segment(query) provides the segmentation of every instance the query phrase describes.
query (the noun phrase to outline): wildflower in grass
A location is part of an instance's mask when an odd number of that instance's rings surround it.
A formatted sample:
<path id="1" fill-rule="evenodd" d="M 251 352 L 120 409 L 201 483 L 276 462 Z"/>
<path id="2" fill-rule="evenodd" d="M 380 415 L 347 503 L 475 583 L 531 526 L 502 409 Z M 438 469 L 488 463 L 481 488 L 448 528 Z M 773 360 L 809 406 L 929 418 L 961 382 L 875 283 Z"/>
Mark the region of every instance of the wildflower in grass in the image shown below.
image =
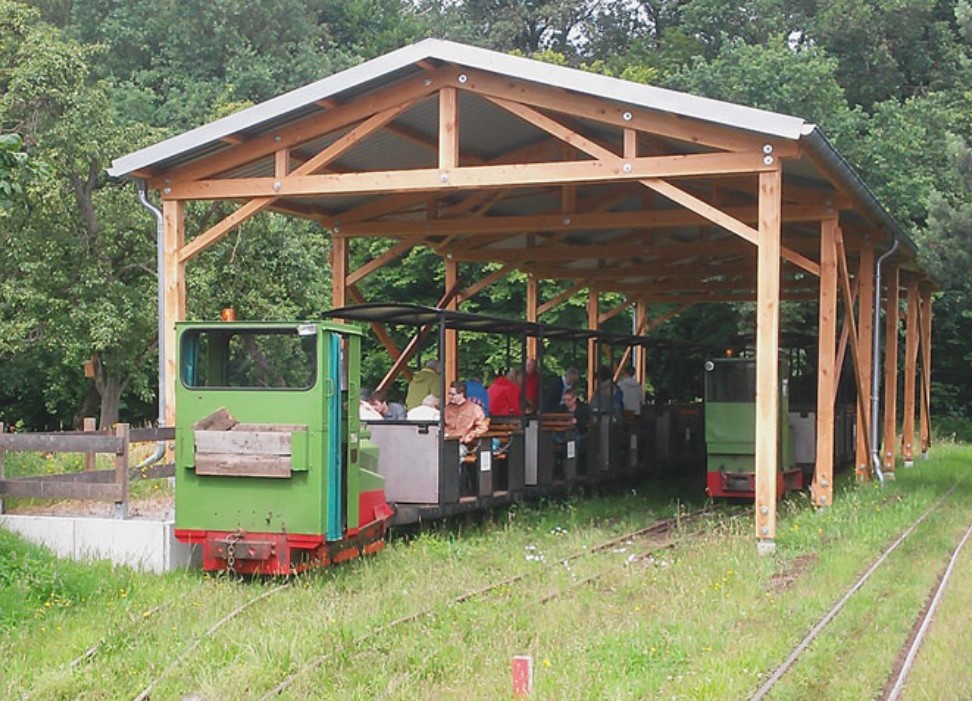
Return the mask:
<path id="1" fill-rule="evenodd" d="M 548 658 L 544 658 L 542 662 L 545 668 L 550 668 L 552 665 Z"/>

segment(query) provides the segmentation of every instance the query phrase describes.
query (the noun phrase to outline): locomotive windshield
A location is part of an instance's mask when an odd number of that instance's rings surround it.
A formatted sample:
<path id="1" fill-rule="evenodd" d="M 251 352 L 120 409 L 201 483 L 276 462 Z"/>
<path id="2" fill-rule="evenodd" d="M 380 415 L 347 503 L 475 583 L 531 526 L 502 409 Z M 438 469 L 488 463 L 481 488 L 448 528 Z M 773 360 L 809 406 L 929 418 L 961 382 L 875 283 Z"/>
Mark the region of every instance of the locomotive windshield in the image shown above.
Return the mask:
<path id="1" fill-rule="evenodd" d="M 706 382 L 706 398 L 707 402 L 728 403 L 753 403 L 755 399 L 756 375 L 755 360 L 724 360 L 712 362 L 712 369 L 707 371 Z"/>
<path id="2" fill-rule="evenodd" d="M 298 328 L 284 329 L 211 329 L 189 330 L 183 335 L 182 362 L 181 373 L 184 384 L 190 388 L 307 389 L 315 384 L 317 373 L 316 335 L 301 334 Z"/>

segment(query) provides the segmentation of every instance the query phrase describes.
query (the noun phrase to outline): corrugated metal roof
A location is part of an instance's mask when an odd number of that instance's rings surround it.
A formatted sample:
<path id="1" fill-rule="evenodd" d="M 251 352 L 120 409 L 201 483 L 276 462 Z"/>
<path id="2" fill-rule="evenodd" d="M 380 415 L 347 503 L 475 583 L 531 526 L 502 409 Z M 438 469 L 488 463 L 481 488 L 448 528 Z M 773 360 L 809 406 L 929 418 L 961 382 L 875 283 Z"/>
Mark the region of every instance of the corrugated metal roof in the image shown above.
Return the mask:
<path id="1" fill-rule="evenodd" d="M 247 109 L 114 160 L 108 172 L 112 177 L 121 177 L 208 149 L 224 147 L 219 140 L 244 131 L 267 129 L 293 120 L 319 108 L 316 104 L 320 100 L 367 91 L 378 83 L 385 84 L 420 70 L 418 62 L 428 60 L 442 61 L 593 96 L 614 102 L 706 121 L 711 123 L 773 137 L 796 140 L 813 129 L 803 119 L 554 65 L 442 40 L 426 39 L 287 93 Z"/>

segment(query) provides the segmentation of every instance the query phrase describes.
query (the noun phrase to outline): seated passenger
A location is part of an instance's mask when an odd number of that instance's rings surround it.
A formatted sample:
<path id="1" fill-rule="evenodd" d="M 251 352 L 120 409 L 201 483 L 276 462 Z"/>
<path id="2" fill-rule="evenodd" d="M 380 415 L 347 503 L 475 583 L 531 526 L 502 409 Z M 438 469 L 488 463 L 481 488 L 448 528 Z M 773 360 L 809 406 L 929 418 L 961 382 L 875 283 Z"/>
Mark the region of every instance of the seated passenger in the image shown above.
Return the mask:
<path id="1" fill-rule="evenodd" d="M 422 404 L 408 411 L 406 417 L 410 421 L 438 421 L 440 417 L 439 404 L 439 400 L 437 396 L 429 394 L 423 399 Z"/>
<path id="2" fill-rule="evenodd" d="M 477 404 L 483 409 L 485 415 L 489 417 L 491 413 L 490 401 L 490 397 L 486 389 L 478 377 L 465 380 L 467 395 L 467 400 Z"/>
<path id="3" fill-rule="evenodd" d="M 622 407 L 624 412 L 628 412 L 635 415 L 640 415 L 645 401 L 645 393 L 641 385 L 635 377 L 634 367 L 629 366 L 625 366 L 618 384 L 622 394 Z"/>
<path id="4" fill-rule="evenodd" d="M 540 379 L 535 358 L 527 358 L 525 365 L 525 372 L 523 382 L 523 392 L 525 396 L 526 404 L 526 409 L 528 413 L 534 413 L 540 409 Z"/>
<path id="5" fill-rule="evenodd" d="M 373 393 L 363 389 L 361 392 L 361 396 L 359 408 L 359 418 L 363 421 L 379 421 L 385 419 L 381 407 L 384 403 L 383 398 L 378 392 Z M 376 395 L 378 399 L 376 403 L 375 399 Z"/>
<path id="6" fill-rule="evenodd" d="M 382 390 L 377 390 L 371 393 L 369 401 L 372 407 L 381 414 L 383 419 L 390 420 L 405 420 L 406 416 L 406 412 L 404 408 L 401 404 L 387 401 L 387 394 Z"/>
<path id="7" fill-rule="evenodd" d="M 465 383 L 458 381 L 453 381 L 448 391 L 448 402 L 444 409 L 445 439 L 456 439 L 460 441 L 460 456 L 466 455 L 470 450 L 474 450 L 479 438 L 488 431 L 489 421 L 480 406 L 467 400 Z"/>
<path id="8" fill-rule="evenodd" d="M 542 401 L 542 410 L 546 412 L 558 411 L 558 407 L 562 402 L 563 395 L 566 390 L 572 388 L 579 378 L 579 374 L 577 368 L 571 367 L 566 370 L 562 377 L 554 378 L 545 389 Z"/>
<path id="9" fill-rule="evenodd" d="M 408 386 L 405 404 L 407 410 L 419 406 L 427 395 L 432 394 L 439 398 L 441 381 L 440 375 L 442 366 L 438 360 L 431 360 L 426 363 L 425 367 L 415 373 Z"/>
<path id="10" fill-rule="evenodd" d="M 579 398 L 574 389 L 568 389 L 564 391 L 562 404 L 558 408 L 558 412 L 571 414 L 573 418 L 572 422 L 577 438 L 579 449 L 586 441 L 592 419 L 592 414 L 589 407 Z"/>
<path id="11" fill-rule="evenodd" d="M 510 368 L 505 374 L 498 377 L 491 385 L 488 390 L 490 411 L 492 416 L 521 416 L 522 412 L 520 383 L 522 372 L 517 368 Z"/>

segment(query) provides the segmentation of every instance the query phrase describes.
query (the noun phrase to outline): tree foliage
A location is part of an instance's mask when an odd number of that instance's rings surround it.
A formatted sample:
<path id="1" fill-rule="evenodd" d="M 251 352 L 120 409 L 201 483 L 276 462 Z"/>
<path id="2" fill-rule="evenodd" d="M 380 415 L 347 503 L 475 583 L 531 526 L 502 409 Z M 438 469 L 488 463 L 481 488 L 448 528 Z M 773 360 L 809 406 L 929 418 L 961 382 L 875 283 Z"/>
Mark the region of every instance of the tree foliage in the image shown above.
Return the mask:
<path id="1" fill-rule="evenodd" d="M 965 332 L 972 310 L 968 281 L 972 190 L 972 4 L 967 0 L 739 0 L 282 0 L 273 4 L 225 0 L 155 1 L 0 0 L 0 420 L 57 427 L 100 405 L 104 419 L 152 417 L 156 348 L 155 222 L 137 203 L 130 186 L 109 182 L 104 173 L 111 159 L 169 134 L 177 133 L 427 36 L 439 36 L 800 116 L 820 124 L 921 248 L 923 259 L 947 290 L 936 305 L 936 409 L 972 413 L 961 387 L 968 385 L 972 343 Z M 189 312 L 193 318 L 215 318 L 220 306 L 232 303 L 245 318 L 312 317 L 329 305 L 328 236 L 309 223 L 267 214 L 252 220 L 189 265 Z M 433 252 L 416 248 L 399 263 L 359 283 L 366 298 L 434 303 L 443 289 L 443 270 Z M 705 307 L 670 322 L 657 333 L 714 345 L 752 325 L 745 308 Z M 518 317 L 524 307 L 523 279 L 513 275 L 467 303 L 469 309 Z M 506 362 L 505 344 L 470 342 L 464 349 L 469 366 L 490 375 Z M 661 391 L 688 396 L 693 380 L 660 357 L 656 363 Z M 187 215 L 190 231 L 201 231 L 229 212 L 221 205 L 192 205 Z M 550 318 L 556 324 L 583 325 L 583 299 L 570 300 Z M 355 241 L 350 255 L 357 264 L 381 254 L 387 241 Z M 374 383 L 385 370 L 378 352 L 366 354 L 365 376 Z M 81 362 L 93 358 L 99 373 L 93 385 L 82 377 Z M 568 363 L 572 350 L 561 347 L 551 360 L 555 370 Z M 465 264 L 460 272 L 471 280 L 493 268 Z M 556 295 L 560 285 L 544 281 L 544 296 Z M 612 321 L 623 331 L 628 321 L 623 314 Z"/>

